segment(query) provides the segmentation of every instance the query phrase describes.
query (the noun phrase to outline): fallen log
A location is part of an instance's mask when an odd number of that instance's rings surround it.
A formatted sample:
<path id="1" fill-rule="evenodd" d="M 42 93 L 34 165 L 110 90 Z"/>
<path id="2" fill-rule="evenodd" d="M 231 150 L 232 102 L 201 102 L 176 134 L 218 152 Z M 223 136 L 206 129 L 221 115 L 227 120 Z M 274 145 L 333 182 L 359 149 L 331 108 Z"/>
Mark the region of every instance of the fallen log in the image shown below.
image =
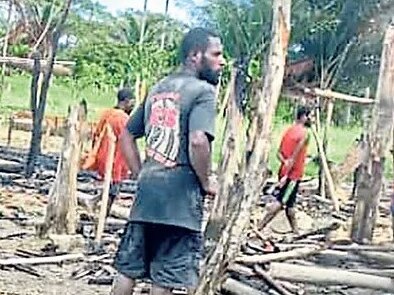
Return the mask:
<path id="1" fill-rule="evenodd" d="M 265 293 L 261 292 L 258 290 L 250 286 L 235 280 L 231 278 L 228 278 L 222 285 L 222 289 L 229 294 L 236 295 L 265 295 Z"/>
<path id="2" fill-rule="evenodd" d="M 394 281 L 389 278 L 372 275 L 353 272 L 337 268 L 330 268 L 313 266 L 303 266 L 286 263 L 272 263 L 270 267 L 270 275 L 274 278 L 294 282 L 308 283 L 327 286 L 328 285 L 343 285 L 390 292 L 394 292 Z"/>
<path id="3" fill-rule="evenodd" d="M 246 276 L 252 277 L 250 276 L 255 276 L 256 274 L 252 269 L 243 265 L 235 263 L 232 263 L 227 269 L 227 271 L 232 272 Z"/>
<path id="4" fill-rule="evenodd" d="M 323 259 L 324 262 L 328 262 L 332 264 L 335 263 L 339 263 L 352 261 L 357 262 L 361 262 L 364 260 L 356 253 L 351 253 L 343 251 L 340 251 L 328 249 L 322 251 L 316 255 L 317 260 L 318 259 Z"/>
<path id="5" fill-rule="evenodd" d="M 23 171 L 24 167 L 23 165 L 18 162 L 6 160 L 0 160 L 0 172 L 7 173 L 19 173 Z"/>
<path id="6" fill-rule="evenodd" d="M 391 244 L 387 245 L 366 245 L 352 244 L 350 245 L 331 245 L 329 248 L 333 250 L 346 251 L 371 251 L 386 252 L 390 252 L 394 251 L 394 245 Z"/>
<path id="7" fill-rule="evenodd" d="M 312 248 L 319 244 L 319 242 L 316 242 L 315 240 L 315 242 L 311 244 L 309 243 L 297 243 L 293 244 L 281 243 L 276 244 L 277 247 L 282 251 L 286 251 L 295 249 L 300 248 L 312 247 Z"/>
<path id="8" fill-rule="evenodd" d="M 117 218 L 121 219 L 125 219 L 126 220 L 129 218 L 131 206 L 129 207 L 125 207 L 115 204 L 113 204 L 111 208 L 110 215 Z"/>
<path id="9" fill-rule="evenodd" d="M 287 242 L 285 243 L 290 243 L 308 238 L 310 236 L 318 234 L 326 234 L 333 230 L 335 230 L 339 228 L 341 224 L 337 221 L 335 221 L 330 224 L 324 227 L 312 230 L 301 234 L 297 236 L 292 236 L 291 238 L 285 237 L 278 241 L 278 243 Z"/>
<path id="10" fill-rule="evenodd" d="M 47 264 L 55 264 L 60 263 L 66 261 L 75 261 L 83 259 L 85 256 L 82 254 L 65 254 L 67 255 L 63 255 L 48 257 L 44 257 L 22 258 L 18 258 L 0 259 L 0 265 L 26 265 Z"/>
<path id="11" fill-rule="evenodd" d="M 240 262 L 248 265 L 253 264 L 261 264 L 276 261 L 281 261 L 289 259 L 304 257 L 315 254 L 322 250 L 322 247 L 307 247 L 299 249 L 295 249 L 290 251 L 276 253 L 260 255 L 244 256 L 239 257 L 235 259 L 236 262 Z"/>
<path id="12" fill-rule="evenodd" d="M 106 277 L 92 278 L 88 280 L 88 284 L 105 285 L 112 285 L 112 284 L 114 277 L 112 276 L 104 276 Z"/>
<path id="13" fill-rule="evenodd" d="M 360 273 L 369 274 L 379 276 L 386 277 L 394 279 L 394 269 L 366 269 L 364 268 L 360 269 L 356 268 L 358 269 L 347 269 L 350 271 Z"/>
<path id="14" fill-rule="evenodd" d="M 292 293 L 288 291 L 274 280 L 273 278 L 260 267 L 257 265 L 255 265 L 254 269 L 257 274 L 264 279 L 269 286 L 281 295 L 292 295 Z"/>
<path id="15" fill-rule="evenodd" d="M 393 254 L 383 253 L 368 251 L 361 251 L 357 254 L 368 259 L 373 260 L 379 263 L 384 264 L 394 264 L 394 256 Z"/>

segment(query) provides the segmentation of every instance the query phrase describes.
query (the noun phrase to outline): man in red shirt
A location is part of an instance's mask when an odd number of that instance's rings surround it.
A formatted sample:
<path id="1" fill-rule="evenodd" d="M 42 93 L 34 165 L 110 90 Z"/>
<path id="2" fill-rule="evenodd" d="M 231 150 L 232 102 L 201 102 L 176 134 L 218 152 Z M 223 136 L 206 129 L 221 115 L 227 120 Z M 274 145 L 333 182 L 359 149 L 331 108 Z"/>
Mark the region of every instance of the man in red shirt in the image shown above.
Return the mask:
<path id="1" fill-rule="evenodd" d="M 116 138 L 116 142 L 111 182 L 109 192 L 109 197 L 107 211 L 107 216 L 109 213 L 113 203 L 119 193 L 121 181 L 127 178 L 128 168 L 120 148 L 119 138 L 125 127 L 129 118 L 129 115 L 133 107 L 134 99 L 131 89 L 124 88 L 118 91 L 117 96 L 117 103 L 115 107 L 106 110 L 102 113 L 93 137 L 93 145 L 94 147 L 89 156 L 84 162 L 81 169 L 93 170 L 97 172 L 102 179 L 104 177 L 109 146 L 109 138 L 106 129 L 107 124 L 111 127 Z"/>
<path id="2" fill-rule="evenodd" d="M 302 106 L 297 111 L 297 119 L 295 123 L 287 129 L 282 138 L 278 153 L 278 157 L 281 163 L 279 171 L 279 183 L 273 194 L 277 200 L 267 211 L 262 221 L 260 229 L 262 229 L 278 214 L 280 210 L 285 209 L 287 217 L 291 226 L 293 233 L 298 233 L 294 207 L 300 180 L 303 177 L 307 152 L 307 148 L 309 141 L 309 134 L 307 128 L 311 126 L 310 110 L 307 108 Z"/>

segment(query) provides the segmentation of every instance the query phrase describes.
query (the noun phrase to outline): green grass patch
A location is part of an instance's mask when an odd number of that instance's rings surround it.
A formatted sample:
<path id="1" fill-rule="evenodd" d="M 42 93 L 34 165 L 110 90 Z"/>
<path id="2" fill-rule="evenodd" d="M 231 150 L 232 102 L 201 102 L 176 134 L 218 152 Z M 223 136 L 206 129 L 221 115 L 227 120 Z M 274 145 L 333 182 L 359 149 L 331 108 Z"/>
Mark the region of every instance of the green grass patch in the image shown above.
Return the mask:
<path id="1" fill-rule="evenodd" d="M 116 100 L 116 91 L 111 91 L 99 90 L 93 87 L 89 87 L 78 91 L 74 90 L 72 86 L 55 78 L 52 82 L 48 93 L 46 114 L 66 116 L 68 107 L 72 104 L 76 103 L 83 99 L 87 100 L 88 106 L 88 115 L 90 120 L 97 119 L 103 110 L 114 105 Z M 0 113 L 4 115 L 16 111 L 29 109 L 31 76 L 27 75 L 14 75 L 5 79 L 6 83 L 3 98 L 0 102 Z M 329 129 L 328 136 L 329 141 L 328 146 L 328 159 L 337 163 L 341 163 L 344 159 L 351 146 L 359 135 L 361 130 L 359 127 L 336 127 L 334 126 Z M 275 174 L 279 167 L 279 161 L 276 156 L 281 137 L 285 128 L 291 124 L 282 122 L 284 110 L 280 109 L 277 117 L 274 123 L 273 130 L 271 137 L 271 142 L 269 158 L 269 167 Z M 222 133 L 224 129 L 224 120 L 218 117 L 216 125 L 217 134 L 214 145 L 213 161 L 217 164 L 221 159 Z M 318 166 L 312 162 L 309 162 L 306 168 L 306 176 L 316 176 L 318 172 Z M 393 171 L 391 155 L 388 155 L 385 167 L 385 171 L 386 177 L 393 177 Z M 308 154 L 313 157 L 317 155 L 317 148 L 314 140 L 312 140 L 309 147 Z M 293 116 L 288 105 L 285 114 L 289 113 L 289 117 Z M 139 146 L 143 146 L 143 142 L 139 142 Z"/>
<path id="2" fill-rule="evenodd" d="M 46 114 L 66 116 L 68 108 L 72 104 L 77 103 L 83 99 L 87 100 L 88 106 L 88 113 L 89 119 L 94 119 L 98 117 L 102 110 L 115 104 L 116 100 L 116 92 L 103 91 L 92 87 L 83 89 L 78 91 L 72 91 L 72 87 L 65 82 L 61 82 L 55 77 L 51 82 L 47 99 Z M 22 110 L 28 110 L 30 105 L 30 90 L 31 76 L 25 75 L 20 75 L 16 76 L 9 76 L 5 78 L 5 89 L 2 100 L 0 101 L 1 111 L 2 115 Z"/>

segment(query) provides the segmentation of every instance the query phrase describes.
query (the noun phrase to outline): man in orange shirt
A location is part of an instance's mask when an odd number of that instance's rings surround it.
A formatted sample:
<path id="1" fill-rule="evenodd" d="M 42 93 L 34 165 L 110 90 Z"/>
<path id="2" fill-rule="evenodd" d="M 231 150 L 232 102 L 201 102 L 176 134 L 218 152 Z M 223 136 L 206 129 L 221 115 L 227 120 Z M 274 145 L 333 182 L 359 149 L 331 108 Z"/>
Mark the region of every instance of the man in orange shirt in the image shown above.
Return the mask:
<path id="1" fill-rule="evenodd" d="M 304 174 L 305 162 L 307 154 L 307 148 L 309 141 L 309 134 L 307 128 L 311 126 L 310 110 L 305 107 L 300 107 L 297 111 L 297 119 L 295 123 L 287 129 L 282 138 L 278 153 L 278 157 L 281 163 L 279 171 L 279 184 L 273 194 L 277 200 L 267 211 L 259 228 L 262 229 L 278 214 L 280 210 L 285 209 L 287 217 L 291 226 L 293 233 L 298 234 L 298 229 L 296 221 L 294 205 L 295 205 L 299 183 Z"/>
<path id="2" fill-rule="evenodd" d="M 120 182 L 127 177 L 128 172 L 128 168 L 121 151 L 120 145 L 118 140 L 127 123 L 131 111 L 133 106 L 133 95 L 130 89 L 125 88 L 118 91 L 117 98 L 117 105 L 113 108 L 104 111 L 98 123 L 93 139 L 93 146 L 98 145 L 98 149 L 95 158 L 95 162 L 92 169 L 97 171 L 100 177 L 104 178 L 106 162 L 108 155 L 109 143 L 109 139 L 106 133 L 106 125 L 109 124 L 113 131 L 116 138 L 116 142 L 113 167 L 112 174 L 112 178 L 109 191 L 109 198 L 107 210 L 107 216 L 111 209 L 112 205 L 120 190 Z"/>

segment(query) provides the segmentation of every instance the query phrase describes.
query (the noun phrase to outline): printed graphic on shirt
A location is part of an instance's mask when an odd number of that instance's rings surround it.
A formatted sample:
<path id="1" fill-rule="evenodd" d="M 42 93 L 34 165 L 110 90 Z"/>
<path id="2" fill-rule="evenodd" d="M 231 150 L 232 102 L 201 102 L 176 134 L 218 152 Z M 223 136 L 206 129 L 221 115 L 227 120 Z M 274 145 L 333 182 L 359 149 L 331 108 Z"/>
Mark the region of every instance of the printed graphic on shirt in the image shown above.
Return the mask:
<path id="1" fill-rule="evenodd" d="M 172 92 L 167 92 L 163 93 L 159 93 L 151 98 L 152 102 L 150 115 L 149 119 L 150 131 L 147 137 L 147 156 L 168 167 L 172 167 L 176 165 L 176 161 L 178 154 L 180 145 L 179 126 L 180 111 L 179 102 L 179 94 Z"/>

